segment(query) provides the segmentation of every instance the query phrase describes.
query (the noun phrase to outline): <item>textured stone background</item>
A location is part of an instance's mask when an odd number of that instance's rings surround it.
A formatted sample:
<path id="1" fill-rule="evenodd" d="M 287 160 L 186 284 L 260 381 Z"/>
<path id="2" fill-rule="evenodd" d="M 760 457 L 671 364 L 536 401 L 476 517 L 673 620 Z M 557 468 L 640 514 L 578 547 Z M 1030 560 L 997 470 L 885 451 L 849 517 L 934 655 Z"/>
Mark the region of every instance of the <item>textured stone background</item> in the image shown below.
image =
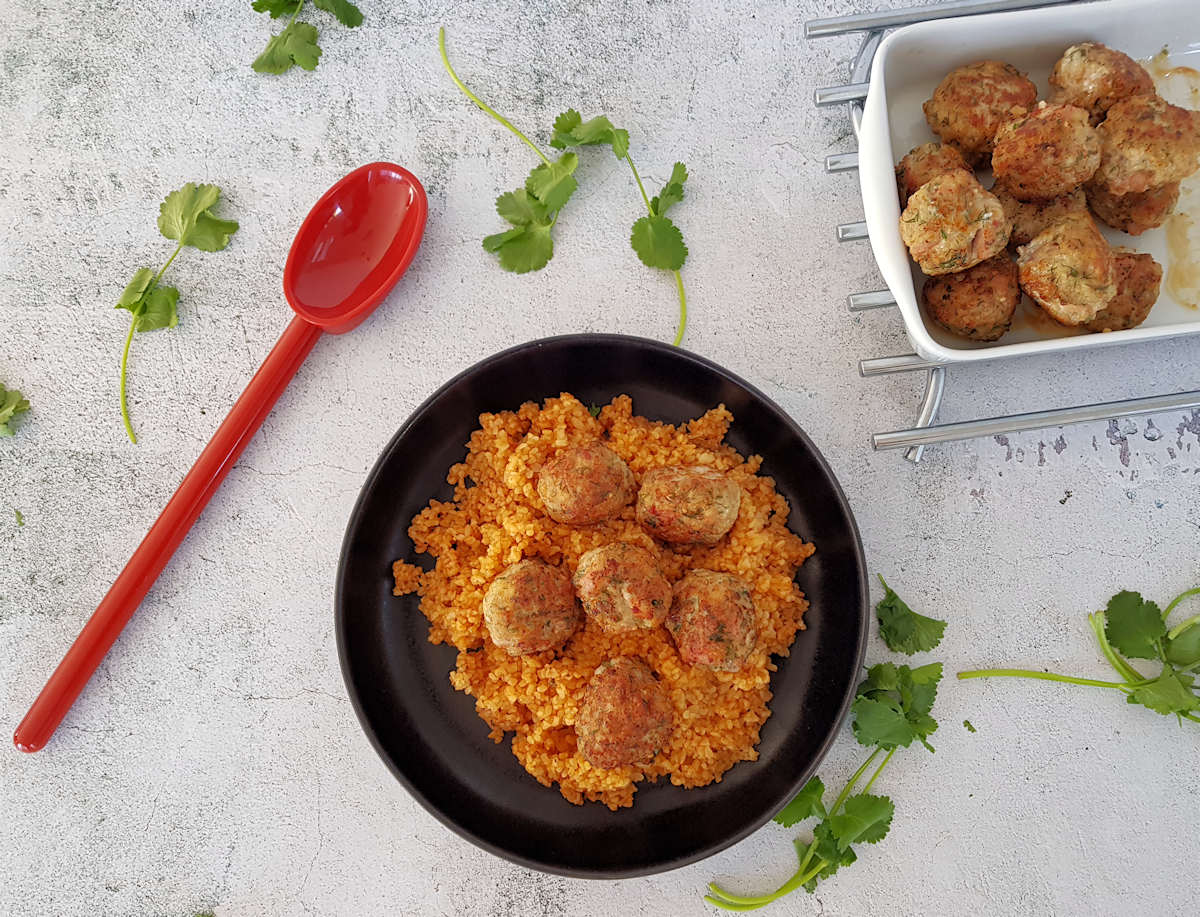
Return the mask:
<path id="1" fill-rule="evenodd" d="M 51 746 L 36 757 L 0 752 L 0 914 L 51 915 L 465 914 L 708 914 L 699 894 L 713 876 L 745 889 L 769 889 L 792 871 L 791 833 L 772 825 L 710 861 L 649 879 L 589 883 L 535 874 L 476 850 L 423 812 L 392 778 L 360 732 L 342 687 L 332 633 L 331 591 L 341 532 L 366 471 L 396 426 L 445 378 L 500 348 L 551 332 L 616 331 L 668 338 L 676 320 L 670 281 L 639 266 L 624 241 L 639 202 L 613 159 L 589 154 L 583 187 L 557 231 L 558 255 L 546 271 L 520 279 L 500 272 L 477 241 L 497 226 L 491 200 L 530 168 L 530 154 L 462 98 L 439 68 L 435 27 L 447 24 L 460 72 L 504 112 L 539 137 L 567 104 L 628 125 L 643 170 L 660 182 L 677 156 L 690 164 L 689 198 L 676 212 L 692 251 L 685 273 L 693 309 L 686 345 L 749 378 L 793 413 L 829 457 L 859 517 L 870 563 L 917 605 L 952 621 L 943 648 L 951 668 L 1020 662 L 1103 677 L 1084 615 L 1124 586 L 1164 599 L 1200 580 L 1200 413 L 1086 426 L 936 448 L 919 468 L 868 449 L 866 434 L 908 423 L 920 391 L 917 377 L 859 380 L 855 360 L 906 349 L 897 315 L 847 315 L 844 294 L 881 285 L 865 245 L 835 245 L 833 224 L 861 217 L 854 177 L 823 174 L 823 156 L 852 148 L 843 111 L 815 111 L 810 91 L 845 74 L 856 40 L 802 41 L 804 19 L 884 2 L 838 1 L 363 3 L 365 26 L 351 33 L 320 15 L 325 56 L 316 74 L 256 75 L 248 68 L 272 26 L 245 2 L 53 4 L 6 0 L 0 47 L 0 380 L 23 389 L 35 406 L 14 439 L 0 441 L 0 709 L 10 730 L 288 320 L 278 281 L 291 235 L 314 198 L 352 166 L 381 157 L 409 165 L 430 190 L 429 232 L 409 275 L 376 315 L 351 336 L 322 341 L 161 579 Z M 889 839 L 819 891 L 776 906 L 777 913 L 880 914 L 1178 914 L 1195 907 L 1197 734 L 1098 692 L 1016 682 L 948 685 L 939 704 L 938 755 L 906 751 L 883 779 L 899 810 Z M 954 370 L 944 413 L 949 418 L 1196 387 L 1200 340 Z M 219 182 L 241 230 L 224 254 L 184 253 L 168 278 L 183 291 L 180 327 L 135 341 L 130 394 L 142 445 L 127 443 L 116 410 L 116 370 L 125 324 L 111 306 L 135 266 L 160 262 L 169 249 L 154 227 L 158 200 L 186 180 Z M 861 755 L 847 730 L 822 768 L 829 781 L 844 779 Z"/>

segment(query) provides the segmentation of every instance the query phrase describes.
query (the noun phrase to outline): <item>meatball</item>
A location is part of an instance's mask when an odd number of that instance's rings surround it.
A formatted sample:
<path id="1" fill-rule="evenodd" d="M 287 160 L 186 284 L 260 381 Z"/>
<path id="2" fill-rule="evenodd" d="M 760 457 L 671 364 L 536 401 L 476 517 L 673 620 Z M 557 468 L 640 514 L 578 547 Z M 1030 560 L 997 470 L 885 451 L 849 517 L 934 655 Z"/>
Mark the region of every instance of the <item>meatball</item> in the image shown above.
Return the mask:
<path id="1" fill-rule="evenodd" d="M 1074 326 L 1088 322 L 1111 301 L 1116 292 L 1114 256 L 1112 250 L 1090 217 L 1086 215 L 1059 220 L 1019 250 L 1018 264 L 1021 288 L 1053 318 L 1063 325 Z"/>
<path id="2" fill-rule="evenodd" d="M 636 488 L 634 477 L 626 462 L 598 441 L 587 444 L 566 449 L 542 467 L 537 480 L 537 491 L 545 506 L 547 514 L 557 522 L 573 525 L 587 525 L 613 518 L 632 501 Z"/>
<path id="3" fill-rule="evenodd" d="M 738 515 L 741 497 L 740 487 L 721 472 L 705 466 L 666 466 L 652 469 L 644 476 L 638 496 L 636 511 L 638 521 L 647 532 L 664 541 L 679 544 L 715 544 L 731 529 Z"/>
<path id="4" fill-rule="evenodd" d="M 580 559 L 574 578 L 575 589 L 587 615 L 607 631 L 623 631 L 654 627 L 661 623 L 670 606 L 672 594 L 670 584 L 661 573 L 653 553 L 641 547 L 624 543 L 613 543 L 586 552 Z"/>
<path id="5" fill-rule="evenodd" d="M 1136 95 L 1155 95 L 1153 80 L 1143 67 L 1124 53 L 1111 49 L 1100 43 L 1085 42 L 1069 47 L 1055 65 L 1048 82 L 1053 88 L 1052 100 L 1077 106 L 1086 110 L 1093 125 L 1098 124 L 1113 104 Z"/>
<path id="6" fill-rule="evenodd" d="M 643 660 L 633 657 L 618 657 L 599 665 L 586 688 L 575 724 L 578 749 L 585 759 L 595 767 L 604 768 L 648 764 L 670 740 L 674 724 L 674 710 L 668 693 Z"/>
<path id="7" fill-rule="evenodd" d="M 990 153 L 997 130 L 1016 108 L 1031 109 L 1037 98 L 1037 87 L 1013 66 L 996 60 L 985 60 L 954 69 L 942 80 L 929 100 L 924 103 L 923 110 L 931 128 L 944 142 L 953 143 L 966 153 Z"/>
<path id="8" fill-rule="evenodd" d="M 992 158 L 993 171 L 1014 196 L 1022 200 L 1047 200 L 1065 195 L 1091 178 L 1100 164 L 1101 146 L 1098 133 L 1090 124 L 1086 110 L 1071 105 L 1041 103 L 1029 114 L 1006 121 L 997 131 Z"/>
<path id="9" fill-rule="evenodd" d="M 666 622 L 682 660 L 691 665 L 723 672 L 738 672 L 754 649 L 757 637 L 755 610 L 748 584 L 738 576 L 699 569 L 690 571 L 675 587 L 674 602 Z"/>
<path id="10" fill-rule="evenodd" d="M 1145 320 L 1157 299 L 1163 274 L 1161 266 L 1148 254 L 1118 249 L 1115 253 L 1117 294 L 1085 327 L 1092 332 L 1103 332 L 1125 330 L 1135 327 Z"/>
<path id="11" fill-rule="evenodd" d="M 1093 183 L 1116 195 L 1145 191 L 1180 181 L 1200 168 L 1200 113 L 1175 106 L 1156 96 L 1136 96 L 1114 104 L 1098 128 L 1102 149 L 1101 163 L 1093 178 Z"/>
<path id="12" fill-rule="evenodd" d="M 1180 195 L 1180 183 L 1175 182 L 1142 192 L 1133 192 L 1123 195 L 1115 195 L 1098 185 L 1089 185 L 1086 189 L 1088 203 L 1093 213 L 1107 225 L 1133 235 L 1138 235 L 1145 231 L 1162 225 L 1173 211 Z"/>
<path id="13" fill-rule="evenodd" d="M 965 169 L 969 168 L 960 151 L 952 145 L 930 142 L 916 147 L 902 158 L 896 168 L 897 181 L 901 206 L 906 205 L 909 198 L 917 189 L 938 175 L 957 169 Z"/>
<path id="14" fill-rule="evenodd" d="M 1087 215 L 1087 200 L 1083 189 L 1076 189 L 1061 197 L 1042 201 L 1023 201 L 1014 196 L 1003 181 L 997 181 L 990 191 L 998 198 L 1012 228 L 1009 240 L 1010 247 L 1026 244 L 1056 221 L 1064 217 L 1075 215 Z"/>
<path id="15" fill-rule="evenodd" d="M 961 272 L 927 279 L 922 292 L 922 301 L 929 316 L 935 323 L 956 335 L 979 341 L 995 341 L 1008 331 L 1021 296 L 1017 265 L 1005 254 L 1001 254 Z"/>
<path id="16" fill-rule="evenodd" d="M 582 618 L 569 577 L 563 570 L 536 559 L 528 559 L 509 567 L 496 577 L 486 592 L 483 602 L 484 621 L 493 642 L 513 655 L 524 655 L 561 647 L 581 624 Z"/>
<path id="17" fill-rule="evenodd" d="M 901 235 L 913 258 L 927 275 L 936 275 L 961 271 L 997 254 L 1005 248 L 1011 229 L 998 199 L 984 188 L 970 172 L 958 170 L 933 178 L 912 195 L 901 217 Z"/>

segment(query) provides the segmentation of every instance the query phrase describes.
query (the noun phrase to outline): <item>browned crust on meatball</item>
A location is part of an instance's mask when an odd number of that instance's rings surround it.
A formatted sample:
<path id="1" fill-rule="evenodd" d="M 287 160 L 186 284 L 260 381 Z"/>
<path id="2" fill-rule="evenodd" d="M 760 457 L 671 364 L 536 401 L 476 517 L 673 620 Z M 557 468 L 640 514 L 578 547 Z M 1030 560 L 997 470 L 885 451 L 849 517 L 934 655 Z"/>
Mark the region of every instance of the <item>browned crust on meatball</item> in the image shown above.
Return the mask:
<path id="1" fill-rule="evenodd" d="M 1136 61 L 1123 53 L 1096 42 L 1085 42 L 1069 47 L 1055 65 L 1048 81 L 1053 88 L 1051 101 L 1068 103 L 1087 110 L 1092 125 L 1099 124 L 1111 106 L 1120 101 L 1134 96 L 1155 94 L 1155 86 L 1149 73 Z"/>
<path id="2" fill-rule="evenodd" d="M 1086 186 L 1087 202 L 1095 216 L 1111 227 L 1133 235 L 1138 235 L 1145 231 L 1162 225 L 1174 210 L 1180 194 L 1180 182 L 1175 182 L 1143 192 L 1133 192 L 1123 195 L 1114 195 L 1101 186 L 1090 184 Z"/>
<path id="3" fill-rule="evenodd" d="M 637 501 L 636 516 L 643 529 L 656 538 L 675 544 L 715 544 L 730 530 L 736 521 L 741 499 L 741 488 L 725 474 L 705 466 L 666 466 L 652 469 L 644 475 Z"/>
<path id="4" fill-rule="evenodd" d="M 1019 250 L 1018 264 L 1021 288 L 1056 321 L 1067 326 L 1081 325 L 1090 321 L 1116 294 L 1115 265 L 1113 251 L 1088 214 L 1059 220 Z"/>
<path id="5" fill-rule="evenodd" d="M 672 598 L 672 587 L 662 574 L 654 554 L 640 546 L 618 542 L 596 548 L 581 555 L 573 581 L 577 594 L 586 614 L 604 629 L 610 631 L 623 631 L 650 628 L 660 624 L 669 610 Z"/>
<path id="6" fill-rule="evenodd" d="M 1098 128 L 1102 147 L 1101 163 L 1091 181 L 1114 195 L 1143 192 L 1182 180 L 1200 168 L 1200 114 L 1171 104 L 1156 96 L 1136 96 L 1114 104 Z"/>
<path id="7" fill-rule="evenodd" d="M 682 660 L 690 665 L 718 671 L 733 672 L 740 670 L 754 649 L 757 639 L 755 612 L 749 585 L 738 576 L 703 569 L 693 570 L 676 585 L 672 609 L 667 618 L 666 625 L 673 638 Z"/>
<path id="8" fill-rule="evenodd" d="M 578 751 L 595 767 L 608 769 L 623 766 L 648 764 L 668 743 L 673 732 L 675 712 L 667 692 L 644 661 L 635 657 L 618 657 L 599 665 L 585 690 L 575 723 Z"/>
<path id="9" fill-rule="evenodd" d="M 1138 326 L 1147 318 L 1158 297 L 1163 273 L 1162 267 L 1148 254 L 1122 250 L 1115 252 L 1117 294 L 1085 327 L 1091 332 L 1105 332 L 1125 330 Z"/>
<path id="10" fill-rule="evenodd" d="M 953 143 L 967 153 L 987 153 L 992 150 L 994 137 L 1001 123 L 1008 118 L 1015 108 L 1031 109 L 1037 98 L 1037 87 L 1025 75 L 1010 64 L 994 60 L 984 60 L 957 68 L 945 76 L 923 108 L 929 126 L 944 142 Z"/>
<path id="11" fill-rule="evenodd" d="M 1010 248 L 1026 244 L 1056 221 L 1064 217 L 1087 214 L 1087 201 L 1083 189 L 1076 189 L 1061 197 L 1044 201 L 1022 201 L 1012 194 L 1003 181 L 997 181 L 990 190 L 997 197 L 1012 228 L 1008 244 Z"/>
<path id="12" fill-rule="evenodd" d="M 964 270 L 1001 252 L 1007 243 L 1011 228 L 998 199 L 984 188 L 970 172 L 958 170 L 935 177 L 917 190 L 911 197 L 901 216 L 900 226 L 901 236 L 913 258 L 927 275 L 939 275 Z"/>
<path id="13" fill-rule="evenodd" d="M 523 655 L 559 648 L 573 635 L 583 620 L 570 579 L 566 572 L 539 559 L 527 559 L 507 568 L 494 579 L 485 595 L 482 606 L 485 625 L 494 643 L 503 648 L 511 655 Z"/>
<path id="14" fill-rule="evenodd" d="M 549 516 L 558 522 L 570 525 L 589 525 L 613 518 L 632 501 L 636 488 L 634 476 L 625 462 L 599 441 L 567 448 L 542 467 L 539 473 L 536 488 Z"/>
<path id="15" fill-rule="evenodd" d="M 936 176 L 957 169 L 969 169 L 968 165 L 960 151 L 952 145 L 934 142 L 929 142 L 913 148 L 902 158 L 896 168 L 897 182 L 901 206 L 905 206 L 910 196 L 920 187 Z"/>
<path id="16" fill-rule="evenodd" d="M 926 312 L 935 323 L 955 335 L 978 341 L 995 341 L 1008 331 L 1021 296 L 1017 265 L 1005 254 L 1001 254 L 962 272 L 927 279 L 921 294 Z"/>
<path id="17" fill-rule="evenodd" d="M 1083 109 L 1072 105 L 1041 102 L 1032 112 L 1003 122 L 996 135 L 992 159 L 993 172 L 1017 198 L 1027 201 L 1058 198 L 1074 190 L 1091 178 L 1100 164 L 1101 150 L 1099 135 L 1089 122 L 1088 113 Z"/>

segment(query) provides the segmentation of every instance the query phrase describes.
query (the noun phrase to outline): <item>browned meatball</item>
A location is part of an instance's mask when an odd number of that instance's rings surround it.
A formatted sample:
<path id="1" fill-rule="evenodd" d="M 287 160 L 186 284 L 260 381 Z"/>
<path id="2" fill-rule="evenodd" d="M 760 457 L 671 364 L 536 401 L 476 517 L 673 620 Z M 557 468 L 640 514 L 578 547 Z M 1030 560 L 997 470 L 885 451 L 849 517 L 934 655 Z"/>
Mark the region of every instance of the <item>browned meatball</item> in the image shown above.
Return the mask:
<path id="1" fill-rule="evenodd" d="M 1112 105 L 1119 101 L 1137 95 L 1155 95 L 1155 88 L 1152 79 L 1145 69 L 1133 59 L 1123 53 L 1094 42 L 1086 42 L 1069 47 L 1055 65 L 1049 81 L 1053 89 L 1052 101 L 1072 104 L 1088 111 L 1092 125 L 1098 124 Z"/>
<path id="2" fill-rule="evenodd" d="M 1025 244 L 1062 217 L 1087 214 L 1087 201 L 1083 189 L 1076 189 L 1058 198 L 1042 201 L 1022 201 L 1012 194 L 1003 181 L 997 181 L 990 190 L 1000 202 L 1012 229 L 1009 240 L 1010 248 Z"/>
<path id="3" fill-rule="evenodd" d="M 996 60 L 985 60 L 954 69 L 943 79 L 929 100 L 924 103 L 923 110 L 931 129 L 945 142 L 952 143 L 967 153 L 987 153 L 992 150 L 994 137 L 1001 123 L 1009 117 L 1014 108 L 1031 109 L 1037 98 L 1037 87 L 1013 66 Z"/>
<path id="4" fill-rule="evenodd" d="M 537 559 L 528 559 L 509 567 L 492 582 L 483 600 L 484 621 L 493 642 L 513 655 L 523 655 L 561 647 L 580 626 L 582 618 L 567 572 Z"/>
<path id="5" fill-rule="evenodd" d="M 1092 177 L 1100 163 L 1101 147 L 1098 134 L 1090 124 L 1086 110 L 1070 105 L 1041 102 L 1031 113 L 1006 121 L 997 131 L 991 165 L 997 178 L 1003 181 L 1012 194 L 1022 200 L 1048 200 L 1067 194 Z"/>
<path id="6" fill-rule="evenodd" d="M 737 576 L 703 569 L 690 571 L 675 587 L 673 606 L 666 622 L 682 660 L 691 665 L 718 671 L 732 672 L 740 670 L 755 647 L 757 636 L 755 610 L 748 584 Z"/>
<path id="7" fill-rule="evenodd" d="M 648 764 L 669 742 L 674 726 L 674 710 L 666 689 L 660 684 L 644 661 L 634 657 L 617 657 L 598 666 L 585 691 L 575 724 L 578 749 L 585 759 L 595 767 L 604 768 Z"/>
<path id="8" fill-rule="evenodd" d="M 896 168 L 897 181 L 901 206 L 906 205 L 909 198 L 917 189 L 938 175 L 957 169 L 970 169 L 960 151 L 952 145 L 930 142 L 916 147 L 902 158 Z"/>
<path id="9" fill-rule="evenodd" d="M 1021 288 L 1058 322 L 1070 326 L 1081 325 L 1089 321 L 1110 302 L 1116 292 L 1114 255 L 1111 248 L 1088 215 L 1061 219 L 1020 249 L 1018 261 Z"/>
<path id="10" fill-rule="evenodd" d="M 983 188 L 970 172 L 957 170 L 934 178 L 916 191 L 910 198 L 901 218 L 901 235 L 913 258 L 928 276 L 961 271 L 995 255 L 1006 247 L 1011 228 L 998 199 Z"/>
<path id="11" fill-rule="evenodd" d="M 1115 254 L 1117 291 L 1115 297 L 1085 327 L 1092 332 L 1103 332 L 1125 330 L 1135 327 L 1144 321 L 1158 298 L 1163 272 L 1161 266 L 1148 254 L 1118 249 Z"/>
<path id="12" fill-rule="evenodd" d="M 1115 195 L 1097 185 L 1088 185 L 1086 189 L 1088 203 L 1093 213 L 1107 225 L 1133 235 L 1138 235 L 1145 231 L 1162 225 L 1174 210 L 1180 194 L 1180 183 L 1175 182 L 1143 192 L 1133 192 L 1123 195 Z"/>
<path id="13" fill-rule="evenodd" d="M 661 623 L 671 604 L 671 586 L 660 571 L 654 555 L 642 547 L 624 543 L 613 543 L 586 552 L 580 559 L 574 578 L 575 589 L 587 615 L 608 631 L 621 631 L 654 627 Z"/>
<path id="14" fill-rule="evenodd" d="M 1200 113 L 1175 106 L 1156 96 L 1143 95 L 1130 98 L 1113 105 L 1098 129 L 1102 146 L 1101 163 L 1093 178 L 1093 183 L 1116 195 L 1140 192 L 1180 181 L 1200 168 Z"/>
<path id="15" fill-rule="evenodd" d="M 545 506 L 548 515 L 557 522 L 573 525 L 587 525 L 613 518 L 632 501 L 636 488 L 633 474 L 622 459 L 598 441 L 565 449 L 541 468 L 537 482 L 537 491 Z"/>
<path id="16" fill-rule="evenodd" d="M 953 334 L 979 341 L 995 341 L 1008 331 L 1021 296 L 1017 265 L 1005 254 L 1001 254 L 964 271 L 927 279 L 922 292 L 922 300 L 928 314 L 933 321 Z"/>
<path id="17" fill-rule="evenodd" d="M 705 466 L 666 466 L 652 469 L 644 476 L 637 500 L 637 519 L 644 529 L 656 538 L 676 544 L 714 544 L 730 530 L 736 520 L 740 506 L 741 492 L 738 485 L 720 472 Z"/>

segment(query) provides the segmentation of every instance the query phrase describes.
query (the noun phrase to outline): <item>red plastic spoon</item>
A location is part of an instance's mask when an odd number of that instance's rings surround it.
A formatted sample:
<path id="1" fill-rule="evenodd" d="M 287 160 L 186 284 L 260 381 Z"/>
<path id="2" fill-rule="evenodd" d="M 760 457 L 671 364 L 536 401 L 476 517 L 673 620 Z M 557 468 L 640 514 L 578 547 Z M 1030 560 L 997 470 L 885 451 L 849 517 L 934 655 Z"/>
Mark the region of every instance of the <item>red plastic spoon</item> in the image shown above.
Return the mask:
<path id="1" fill-rule="evenodd" d="M 35 752 L 46 744 L 180 543 L 259 427 L 322 333 L 342 334 L 354 328 L 374 310 L 408 267 L 422 239 L 427 213 L 426 193 L 418 180 L 401 166 L 379 161 L 354 170 L 325 193 L 305 219 L 293 243 L 284 269 L 284 293 L 296 315 L 217 431 L 54 672 L 14 734 L 14 744 L 22 751 Z"/>

